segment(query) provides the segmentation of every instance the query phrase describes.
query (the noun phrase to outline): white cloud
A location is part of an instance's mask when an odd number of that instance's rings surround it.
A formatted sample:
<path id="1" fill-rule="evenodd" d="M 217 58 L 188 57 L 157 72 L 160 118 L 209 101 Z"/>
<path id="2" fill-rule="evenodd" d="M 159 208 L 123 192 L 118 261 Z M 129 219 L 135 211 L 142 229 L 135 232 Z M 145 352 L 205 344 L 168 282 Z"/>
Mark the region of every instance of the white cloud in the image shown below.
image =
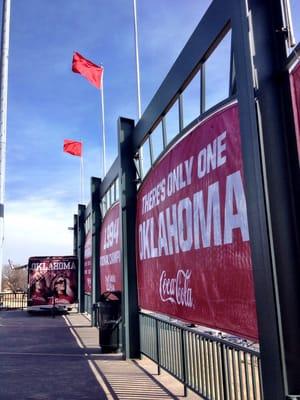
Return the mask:
<path id="1" fill-rule="evenodd" d="M 19 264 L 25 264 L 30 256 L 39 255 L 68 255 L 73 253 L 73 231 L 68 230 L 68 227 L 73 226 L 73 215 L 77 213 L 77 208 L 79 200 L 79 175 L 71 174 L 67 171 L 61 171 L 60 178 L 56 181 L 52 181 L 45 185 L 39 184 L 38 196 L 30 196 L 26 197 L 21 200 L 8 200 L 5 206 L 5 224 L 4 255 L 3 262 L 6 263 L 8 258 Z M 84 203 L 88 204 L 90 200 L 90 177 L 93 176 L 99 177 L 102 157 L 100 146 L 97 148 L 89 147 L 85 152 L 85 190 Z M 115 158 L 112 153 L 107 152 L 107 167 L 109 168 Z M 79 166 L 79 161 L 77 158 L 72 161 L 78 161 Z"/>
<path id="2" fill-rule="evenodd" d="M 73 231 L 68 230 L 68 227 L 73 225 L 73 214 L 71 209 L 67 206 L 59 203 L 52 198 L 48 199 L 35 197 L 29 197 L 22 201 L 17 201 L 8 203 L 5 210 L 5 220 L 4 255 L 3 262 L 6 263 L 8 258 L 15 263 L 25 264 L 30 256 L 41 255 L 69 255 L 73 253 Z"/>
<path id="3" fill-rule="evenodd" d="M 132 10 L 125 0 L 114 2 L 95 0 L 65 0 L 66 5 L 61 8 L 58 0 L 41 4 L 35 0 L 29 0 L 25 3 L 20 2 L 12 7 L 12 21 L 10 55 L 6 192 L 5 227 L 5 257 L 21 263 L 26 262 L 28 256 L 36 254 L 64 254 L 72 252 L 72 233 L 66 228 L 73 224 L 73 214 L 77 213 L 77 206 L 80 198 L 79 177 L 79 160 L 62 153 L 63 138 L 70 138 L 84 141 L 84 171 L 85 189 L 84 204 L 90 201 L 90 176 L 102 176 L 100 96 L 83 78 L 71 73 L 72 50 L 77 50 L 95 62 L 101 61 L 105 66 L 105 111 L 107 155 L 107 170 L 117 156 L 117 120 L 119 116 L 136 117 L 134 52 Z M 194 0 L 184 2 L 172 0 L 172 2 L 154 2 L 140 1 L 138 6 L 141 61 L 142 100 L 145 107 L 167 72 L 210 0 L 199 3 Z M 159 4 L 159 13 L 152 13 L 156 3 Z"/>

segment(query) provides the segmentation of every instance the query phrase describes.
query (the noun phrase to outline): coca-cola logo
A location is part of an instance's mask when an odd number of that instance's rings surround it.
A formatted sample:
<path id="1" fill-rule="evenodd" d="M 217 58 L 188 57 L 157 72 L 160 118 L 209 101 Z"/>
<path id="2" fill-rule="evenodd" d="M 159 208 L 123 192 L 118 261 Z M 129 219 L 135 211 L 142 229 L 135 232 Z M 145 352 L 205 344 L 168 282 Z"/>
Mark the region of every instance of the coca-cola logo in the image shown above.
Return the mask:
<path id="1" fill-rule="evenodd" d="M 164 302 L 168 302 L 191 308 L 193 307 L 192 290 L 189 286 L 192 272 L 190 270 L 186 270 L 178 269 L 176 277 L 167 277 L 166 271 L 162 271 L 160 278 L 160 288 L 159 286 L 160 299 Z"/>

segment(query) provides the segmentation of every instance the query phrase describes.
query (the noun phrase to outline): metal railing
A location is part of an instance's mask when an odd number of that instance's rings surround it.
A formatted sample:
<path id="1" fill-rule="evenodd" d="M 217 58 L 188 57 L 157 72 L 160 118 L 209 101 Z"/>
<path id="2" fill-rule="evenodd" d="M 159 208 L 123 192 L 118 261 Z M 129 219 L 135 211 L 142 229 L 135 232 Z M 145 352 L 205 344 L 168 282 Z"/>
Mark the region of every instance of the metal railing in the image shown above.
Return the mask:
<path id="1" fill-rule="evenodd" d="M 234 343 L 198 331 L 160 318 L 152 315 L 140 312 L 140 331 L 141 353 L 148 357 L 158 364 L 158 374 L 161 367 L 183 383 L 185 396 L 188 388 L 208 400 L 263 400 L 262 394 L 260 368 L 260 357 L 258 352 Z"/>
<path id="2" fill-rule="evenodd" d="M 84 312 L 88 314 L 91 314 L 92 312 L 92 298 L 90 294 L 85 293 L 84 296 Z"/>
<path id="3" fill-rule="evenodd" d="M 9 292 L 0 292 L 0 310 L 3 309 L 7 310 L 16 309 L 22 309 L 22 310 L 27 307 L 27 292 L 7 293 Z"/>

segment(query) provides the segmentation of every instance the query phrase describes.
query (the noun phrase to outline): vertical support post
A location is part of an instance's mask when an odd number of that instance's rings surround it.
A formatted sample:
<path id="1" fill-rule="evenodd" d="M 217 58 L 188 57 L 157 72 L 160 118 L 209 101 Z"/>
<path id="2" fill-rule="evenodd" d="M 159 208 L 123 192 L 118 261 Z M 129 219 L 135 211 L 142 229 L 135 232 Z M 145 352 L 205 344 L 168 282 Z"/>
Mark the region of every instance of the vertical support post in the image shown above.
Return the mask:
<path id="1" fill-rule="evenodd" d="M 233 36 L 231 39 L 231 45 L 230 60 L 230 64 L 229 83 L 229 96 L 234 96 L 232 95 L 236 94 L 236 72 L 234 56 L 233 45 Z"/>
<path id="2" fill-rule="evenodd" d="M 182 374 L 184 389 L 184 397 L 187 397 L 187 386 L 186 367 L 186 355 L 184 339 L 184 331 L 181 327 L 180 332 L 181 347 L 182 361 Z"/>
<path id="3" fill-rule="evenodd" d="M 261 360 L 263 393 L 265 399 L 284 400 L 284 379 L 282 367 L 280 340 L 280 333 L 278 326 L 277 304 L 273 276 L 269 233 L 267 220 L 263 178 L 262 177 L 260 141 L 254 93 L 256 84 L 255 73 L 253 69 L 253 56 L 250 49 L 250 43 L 252 39 L 251 19 L 244 1 L 238 1 L 238 7 L 235 6 L 237 2 L 233 0 L 232 5 L 233 12 L 232 39 L 237 74 L 236 79 L 238 100 L 239 104 L 241 137 L 247 206 L 251 250 L 255 291 Z"/>
<path id="4" fill-rule="evenodd" d="M 182 131 L 184 128 L 184 106 L 183 101 L 184 103 L 183 94 L 184 93 L 181 93 L 178 98 L 178 106 L 179 124 L 179 132 L 183 132 Z"/>
<path id="5" fill-rule="evenodd" d="M 76 214 L 74 215 L 73 224 L 73 255 L 76 256 L 77 256 L 78 246 L 78 215 Z"/>
<path id="6" fill-rule="evenodd" d="M 222 395 L 223 400 L 228 400 L 228 386 L 227 371 L 226 364 L 227 366 L 226 359 L 227 358 L 225 345 L 224 343 L 220 343 L 221 351 L 221 373 L 222 385 L 220 385 L 222 388 Z"/>
<path id="7" fill-rule="evenodd" d="M 204 62 L 201 66 L 200 73 L 200 114 L 202 114 L 205 112 L 206 106 L 206 79 L 205 68 L 205 64 Z"/>
<path id="8" fill-rule="evenodd" d="M 255 49 L 254 67 L 257 73 L 258 87 L 257 94 L 258 106 L 260 120 L 261 146 L 264 186 L 273 275 L 277 304 L 278 329 L 280 334 L 280 351 L 284 377 L 285 395 L 295 395 L 300 396 L 300 343 L 299 339 L 300 323 L 300 293 L 299 289 L 300 275 L 299 265 L 300 253 L 300 239 L 299 235 L 300 217 L 299 207 L 300 201 L 300 187 L 298 158 L 290 89 L 289 74 L 286 68 L 287 58 L 287 36 L 284 29 L 285 25 L 281 1 L 267 0 L 262 2 L 258 0 L 250 0 L 249 5 L 252 15 L 253 33 Z"/>
<path id="9" fill-rule="evenodd" d="M 280 400 L 286 398 L 288 393 L 300 394 L 300 344 L 298 334 L 300 328 L 299 301 L 299 289 L 300 273 L 297 265 L 299 258 L 299 237 L 297 233 L 299 214 L 295 207 L 297 188 L 295 174 L 296 146 L 292 145 L 290 136 L 295 133 L 291 123 L 291 116 L 286 112 L 287 108 L 291 110 L 288 78 L 288 74 L 285 70 L 286 54 L 282 25 L 282 13 L 280 0 L 272 1 L 249 0 L 249 10 L 246 9 L 246 2 L 232 0 L 232 28 L 240 118 L 245 184 L 256 299 L 261 360 L 263 393 L 265 399 Z"/>
<path id="10" fill-rule="evenodd" d="M 156 347 L 157 365 L 157 372 L 159 376 L 161 374 L 160 361 L 160 349 L 159 332 L 158 323 L 158 319 L 155 318 L 155 323 L 156 341 Z"/>
<path id="11" fill-rule="evenodd" d="M 84 312 L 84 255 L 85 233 L 85 224 L 84 226 L 85 218 L 85 205 L 78 205 L 78 248 L 77 252 L 78 258 L 78 294 L 79 310 L 80 314 Z"/>
<path id="12" fill-rule="evenodd" d="M 93 306 L 98 300 L 99 294 L 99 286 L 100 275 L 99 271 L 100 243 L 100 221 L 101 217 L 100 212 L 100 191 L 101 179 L 92 176 L 91 181 L 91 204 L 92 226 L 92 297 L 91 301 L 92 307 L 92 326 L 96 326 L 96 317 L 95 312 Z"/>
<path id="13" fill-rule="evenodd" d="M 121 235 L 122 251 L 123 290 L 122 305 L 122 316 L 124 329 L 123 336 L 123 353 L 125 358 L 136 358 L 140 357 L 139 328 L 138 301 L 137 290 L 137 279 L 135 258 L 136 254 L 135 243 L 136 196 L 136 171 L 134 161 L 134 155 L 132 143 L 132 136 L 134 128 L 134 121 L 126 118 L 119 118 L 118 123 L 120 172 L 119 173 L 121 218 L 122 236 Z"/>

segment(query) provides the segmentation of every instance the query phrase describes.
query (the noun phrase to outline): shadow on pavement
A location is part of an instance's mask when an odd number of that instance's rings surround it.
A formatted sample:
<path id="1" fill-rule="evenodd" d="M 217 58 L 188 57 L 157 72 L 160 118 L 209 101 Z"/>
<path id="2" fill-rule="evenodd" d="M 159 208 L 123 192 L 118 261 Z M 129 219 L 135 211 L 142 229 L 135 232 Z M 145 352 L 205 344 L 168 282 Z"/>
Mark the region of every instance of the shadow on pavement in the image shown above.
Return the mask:
<path id="1" fill-rule="evenodd" d="M 86 349 L 80 349 L 62 317 L 58 316 L 54 318 L 49 315 L 40 315 L 30 316 L 24 311 L 1 311 L 0 316 L 0 398 L 4 400 L 77 400 L 96 400 L 107 399 L 106 395 L 96 379 L 89 366 L 87 359 L 88 355 Z"/>

